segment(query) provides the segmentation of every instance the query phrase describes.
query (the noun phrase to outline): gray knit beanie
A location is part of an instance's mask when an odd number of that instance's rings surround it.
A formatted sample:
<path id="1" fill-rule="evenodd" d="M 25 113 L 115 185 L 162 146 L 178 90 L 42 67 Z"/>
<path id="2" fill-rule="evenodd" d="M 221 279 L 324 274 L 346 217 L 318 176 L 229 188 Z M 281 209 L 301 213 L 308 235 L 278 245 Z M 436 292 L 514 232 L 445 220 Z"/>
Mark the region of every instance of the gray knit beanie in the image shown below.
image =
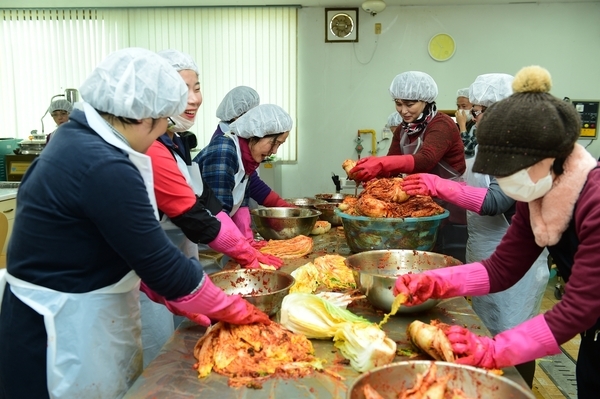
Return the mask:
<path id="1" fill-rule="evenodd" d="M 508 176 L 533 165 L 546 158 L 565 158 L 570 154 L 580 134 L 581 124 L 579 114 L 571 104 L 549 94 L 552 82 L 548 71 L 538 66 L 530 66 L 522 69 L 517 73 L 512 84 L 513 94 L 505 99 L 493 104 L 487 109 L 477 128 L 478 151 L 472 170 L 479 173 L 502 177 Z"/>

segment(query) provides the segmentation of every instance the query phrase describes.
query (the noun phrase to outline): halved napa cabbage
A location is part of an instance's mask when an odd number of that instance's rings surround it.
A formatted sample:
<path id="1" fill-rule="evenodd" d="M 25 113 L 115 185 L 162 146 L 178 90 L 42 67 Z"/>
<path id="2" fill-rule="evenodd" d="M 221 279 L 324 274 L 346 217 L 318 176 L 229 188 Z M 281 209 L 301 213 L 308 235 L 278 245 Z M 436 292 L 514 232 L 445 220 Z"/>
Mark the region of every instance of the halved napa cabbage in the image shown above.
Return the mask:
<path id="1" fill-rule="evenodd" d="M 396 348 L 395 342 L 387 337 L 385 333 L 378 325 L 347 310 L 336 306 L 328 301 L 313 294 L 299 293 L 291 293 L 285 297 L 282 303 L 280 322 L 283 326 L 294 332 L 303 334 L 309 338 L 324 339 L 333 338 L 335 345 L 340 351 L 344 357 L 350 360 L 350 365 L 359 372 L 364 372 L 376 367 L 390 363 L 395 358 Z"/>

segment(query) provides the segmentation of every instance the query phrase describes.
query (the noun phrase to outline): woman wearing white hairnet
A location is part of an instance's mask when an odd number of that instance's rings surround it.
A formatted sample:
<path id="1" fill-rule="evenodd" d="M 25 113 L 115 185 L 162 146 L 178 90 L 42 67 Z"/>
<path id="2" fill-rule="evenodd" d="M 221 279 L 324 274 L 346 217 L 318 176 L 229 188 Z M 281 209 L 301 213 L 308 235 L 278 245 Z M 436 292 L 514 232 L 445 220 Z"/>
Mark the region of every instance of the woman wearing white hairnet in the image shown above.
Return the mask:
<path id="1" fill-rule="evenodd" d="M 229 91 L 223 98 L 216 111 L 216 116 L 220 121 L 212 137 L 218 136 L 230 131 L 229 125 L 238 118 L 252 108 L 260 104 L 260 99 L 259 94 L 252 88 L 247 86 L 237 86 Z M 285 201 L 260 178 L 257 170 L 250 175 L 248 184 L 250 197 L 260 205 L 267 207 L 293 207 L 295 206 Z"/>
<path id="2" fill-rule="evenodd" d="M 445 178 L 455 178 L 461 176 L 465 170 L 465 162 L 462 142 L 456 125 L 450 117 L 443 113 L 438 113 L 435 101 L 438 94 L 438 88 L 432 77 L 424 72 L 414 71 L 409 71 L 397 75 L 392 82 L 390 88 L 390 93 L 396 105 L 396 109 L 402 118 L 402 123 L 394 134 L 387 156 L 381 157 L 368 157 L 360 159 L 355 167 L 348 173 L 357 181 L 367 181 L 377 177 L 389 177 L 398 175 L 402 173 L 433 173 Z"/>
<path id="3" fill-rule="evenodd" d="M 199 165 L 203 178 L 212 188 L 235 223 L 249 240 L 253 238 L 250 215 L 248 204 L 249 197 L 248 184 L 249 177 L 266 158 L 276 153 L 279 146 L 285 142 L 292 128 L 293 122 L 289 114 L 280 107 L 272 104 L 262 104 L 251 109 L 230 124 L 230 131 L 221 136 L 214 136 L 208 146 L 201 150 L 195 160 Z"/>
<path id="4" fill-rule="evenodd" d="M 84 111 L 74 109 L 69 123 L 62 126 L 51 144 L 32 164 L 23 178 L 17 197 L 19 204 L 7 255 L 7 268 L 1 275 L 2 301 L 0 312 L 0 398 L 121 398 L 142 370 L 139 308 L 139 288 L 140 278 L 174 311 L 208 326 L 210 318 L 235 323 L 269 322 L 268 317 L 239 296 L 227 296 L 206 277 L 197 259 L 189 259 L 169 241 L 159 223 L 152 183 L 152 169 L 149 158 L 143 154 L 167 126 L 167 116 L 179 114 L 185 109 L 187 90 L 185 83 L 171 65 L 155 53 L 140 48 L 129 48 L 112 53 L 98 65 L 80 88 Z"/>
<path id="5" fill-rule="evenodd" d="M 495 177 L 472 172 L 471 167 L 475 158 L 467 159 L 466 185 L 427 174 L 418 174 L 407 176 L 402 184 L 404 190 L 411 195 L 428 195 L 439 198 L 465 208 L 467 212 L 468 235 L 466 257 L 468 263 L 480 261 L 487 258 L 492 254 L 506 232 L 516 208 L 516 201 L 508 196 L 501 190 Z M 548 281 L 547 251 L 543 251 L 527 272 L 516 284 L 504 291 L 496 293 L 472 298 L 473 308 L 489 330 L 494 334 L 507 330 L 539 314 L 542 297 Z M 494 103 L 508 97 L 512 92 L 512 75 L 495 73 L 480 75 L 470 87 L 469 96 L 477 124 L 485 115 L 485 109 Z M 531 388 L 535 371 L 535 361 L 529 361 L 516 367 Z"/>
<path id="6" fill-rule="evenodd" d="M 189 257 L 199 258 L 198 244 L 206 244 L 214 250 L 227 255 L 246 268 L 260 268 L 259 262 L 277 267 L 282 266 L 282 261 L 274 256 L 262 254 L 248 242 L 223 209 L 222 205 L 209 186 L 204 184 L 197 165 L 192 166 L 190 150 L 178 134 L 189 130 L 194 123 L 202 98 L 198 76 L 198 68 L 191 56 L 176 50 L 165 50 L 158 53 L 172 65 L 187 84 L 187 102 L 185 111 L 178 115 L 170 117 L 170 125 L 167 131 L 152 144 L 146 153 L 151 159 L 155 194 L 158 208 L 161 218 L 161 225 L 171 240 L 176 245 Z M 174 331 L 173 317 L 165 307 L 148 302 L 144 294 L 141 295 L 144 356 L 144 367 L 151 361 Z M 142 283 L 142 290 L 154 298 L 151 291 Z"/>
<path id="7" fill-rule="evenodd" d="M 52 102 L 48 109 L 48 112 L 56 123 L 57 128 L 68 121 L 69 116 L 73 109 L 73 105 L 69 101 L 65 99 L 59 99 Z M 48 142 L 53 132 L 48 134 L 46 138 L 46 142 Z"/>
<path id="8" fill-rule="evenodd" d="M 401 125 L 402 121 L 402 119 L 400 113 L 396 111 L 393 112 L 393 113 L 389 115 L 388 120 L 386 125 L 390 130 L 393 134 L 396 131 L 397 127 Z"/>

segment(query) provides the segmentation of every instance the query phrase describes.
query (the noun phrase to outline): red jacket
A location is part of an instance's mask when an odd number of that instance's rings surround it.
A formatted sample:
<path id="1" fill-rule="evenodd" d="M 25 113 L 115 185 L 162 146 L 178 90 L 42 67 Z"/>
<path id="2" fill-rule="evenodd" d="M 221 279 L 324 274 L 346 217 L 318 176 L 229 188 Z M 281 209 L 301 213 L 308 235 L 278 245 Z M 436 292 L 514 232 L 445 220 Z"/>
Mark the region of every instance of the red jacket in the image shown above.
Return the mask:
<path id="1" fill-rule="evenodd" d="M 463 144 L 457 126 L 451 117 L 439 111 L 427 126 L 422 137 L 423 144 L 417 153 L 413 155 L 414 159 L 414 168 L 413 173 L 429 173 L 442 159 L 452 167 L 461 175 L 465 172 L 466 167 Z M 394 133 L 390 147 L 387 155 L 402 155 L 400 145 L 400 138 L 401 126 L 399 126 Z M 418 139 L 415 136 L 411 141 Z"/>

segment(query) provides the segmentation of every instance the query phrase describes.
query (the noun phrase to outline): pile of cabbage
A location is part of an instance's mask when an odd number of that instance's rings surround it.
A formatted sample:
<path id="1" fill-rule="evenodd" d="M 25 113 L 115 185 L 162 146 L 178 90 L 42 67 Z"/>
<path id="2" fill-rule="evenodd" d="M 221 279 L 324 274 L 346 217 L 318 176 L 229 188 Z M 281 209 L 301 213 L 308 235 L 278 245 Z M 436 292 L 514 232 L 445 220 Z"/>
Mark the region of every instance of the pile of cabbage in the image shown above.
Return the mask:
<path id="1" fill-rule="evenodd" d="M 280 322 L 283 326 L 296 333 L 300 333 L 311 339 L 328 339 L 333 338 L 334 345 L 349 362 L 352 368 L 359 372 L 364 372 L 376 367 L 391 363 L 396 353 L 396 343 L 388 337 L 378 325 L 352 313 L 346 309 L 337 306 L 323 298 L 312 294 L 302 293 L 291 293 L 285 297 L 282 303 Z"/>

